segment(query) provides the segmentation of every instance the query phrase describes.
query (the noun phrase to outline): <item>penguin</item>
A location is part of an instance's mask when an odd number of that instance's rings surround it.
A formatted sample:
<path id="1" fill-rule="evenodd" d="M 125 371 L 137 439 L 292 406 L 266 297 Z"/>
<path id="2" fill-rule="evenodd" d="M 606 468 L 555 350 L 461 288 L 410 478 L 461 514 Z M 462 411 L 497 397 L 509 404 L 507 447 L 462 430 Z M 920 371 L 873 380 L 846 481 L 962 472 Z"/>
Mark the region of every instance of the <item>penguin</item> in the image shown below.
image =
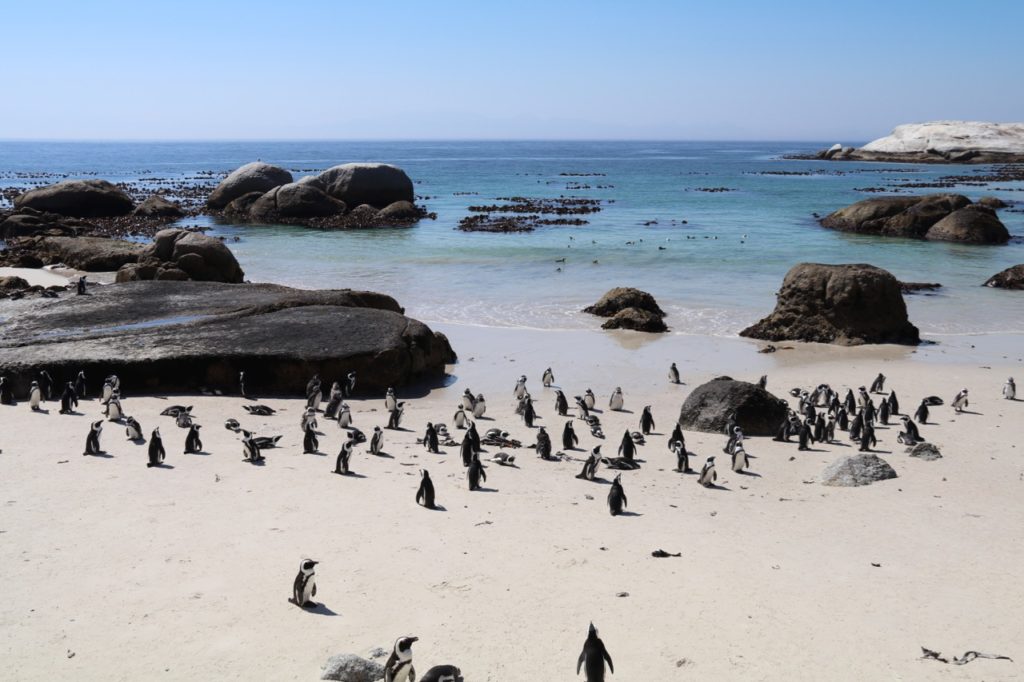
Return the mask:
<path id="1" fill-rule="evenodd" d="M 166 457 L 166 453 L 158 427 L 152 432 L 148 448 L 148 460 L 147 467 L 155 467 L 163 464 Z"/>
<path id="2" fill-rule="evenodd" d="M 843 405 L 849 415 L 855 415 L 857 412 L 857 404 L 855 399 L 853 393 L 852 389 L 848 389 L 847 393 L 844 399 Z"/>
<path id="3" fill-rule="evenodd" d="M 689 455 L 685 448 L 685 444 L 680 442 L 675 442 L 673 445 L 673 451 L 676 455 L 677 463 L 676 471 L 682 473 L 687 473 L 691 471 L 689 460 Z"/>
<path id="4" fill-rule="evenodd" d="M 203 446 L 199 434 L 199 430 L 201 429 L 201 425 L 193 423 L 190 427 L 185 441 L 184 454 L 197 454 L 202 452 Z"/>
<path id="5" fill-rule="evenodd" d="M 578 445 L 579 440 L 573 428 L 573 424 L 571 420 L 568 420 L 565 425 L 562 436 L 563 449 L 568 450 L 576 449 Z"/>
<path id="6" fill-rule="evenodd" d="M 578 412 L 579 412 L 578 417 L 585 420 L 589 418 L 589 408 L 587 406 L 585 398 L 582 396 L 574 396 Z"/>
<path id="7" fill-rule="evenodd" d="M 739 426 L 733 426 L 732 431 L 729 436 L 727 443 L 723 450 L 725 454 L 731 454 L 734 448 L 742 443 L 744 438 L 742 430 Z"/>
<path id="8" fill-rule="evenodd" d="M 307 406 L 315 411 L 318 410 L 323 397 L 322 390 L 321 381 L 318 374 L 315 374 L 307 384 L 306 390 Z"/>
<path id="9" fill-rule="evenodd" d="M 703 466 L 699 476 L 698 481 L 701 485 L 707 488 L 712 487 L 717 479 L 717 474 L 715 470 L 714 456 L 709 456 L 707 460 Z"/>
<path id="10" fill-rule="evenodd" d="M 324 409 L 324 413 L 325 419 L 336 419 L 338 416 L 338 410 L 344 400 L 344 395 L 339 382 L 333 382 L 330 392 L 327 404 Z"/>
<path id="11" fill-rule="evenodd" d="M 849 431 L 849 420 L 848 413 L 845 407 L 841 407 L 837 410 L 836 417 L 836 422 L 840 430 L 845 431 Z"/>
<path id="12" fill-rule="evenodd" d="M 863 419 L 864 423 L 874 423 L 876 415 L 876 409 L 872 400 L 868 398 L 863 407 Z"/>
<path id="13" fill-rule="evenodd" d="M 387 428 L 392 429 L 399 429 L 401 419 L 404 409 L 404 402 L 397 402 L 395 408 L 390 411 Z"/>
<path id="14" fill-rule="evenodd" d="M 239 390 L 240 396 L 244 399 L 248 399 L 246 388 L 245 379 L 245 372 L 240 370 L 238 379 L 239 385 Z"/>
<path id="15" fill-rule="evenodd" d="M 858 390 L 857 404 L 862 409 L 870 400 L 870 398 L 865 387 L 861 386 Z"/>
<path id="16" fill-rule="evenodd" d="M 823 442 L 830 443 L 835 442 L 835 435 L 836 423 L 835 416 L 830 414 L 825 429 L 825 438 Z"/>
<path id="17" fill-rule="evenodd" d="M 685 438 L 678 420 L 674 425 L 672 433 L 668 441 L 668 446 L 671 451 L 673 448 L 673 443 L 679 442 L 685 444 Z"/>
<path id="18" fill-rule="evenodd" d="M 100 435 L 102 431 L 103 422 L 101 420 L 92 423 L 86 441 L 85 450 L 82 455 L 98 455 L 104 453 L 100 446 Z"/>
<path id="19" fill-rule="evenodd" d="M 592 390 L 588 388 L 585 393 L 583 397 L 583 401 L 589 411 L 595 408 L 596 402 L 596 397 Z"/>
<path id="20" fill-rule="evenodd" d="M 54 382 L 50 374 L 45 370 L 39 370 L 39 385 L 41 389 L 43 398 L 44 400 L 49 401 L 53 399 L 53 386 Z"/>
<path id="21" fill-rule="evenodd" d="M 567 400 L 564 394 L 561 390 L 556 389 L 555 406 L 556 414 L 559 416 L 567 416 L 568 408 Z"/>
<path id="22" fill-rule="evenodd" d="M 106 414 L 108 421 L 115 422 L 119 422 L 123 416 L 123 412 L 117 392 L 115 392 L 107 404 L 106 409 Z"/>
<path id="23" fill-rule="evenodd" d="M 236 432 L 237 433 L 240 429 L 240 424 L 238 420 L 229 418 L 225 422 L 225 428 L 230 431 Z"/>
<path id="24" fill-rule="evenodd" d="M 724 434 L 731 438 L 737 426 L 736 413 L 732 411 L 727 417 L 726 424 L 724 428 Z"/>
<path id="25" fill-rule="evenodd" d="M 87 385 L 85 371 L 78 371 L 74 388 L 75 388 L 75 392 L 79 399 L 83 400 L 87 399 Z"/>
<path id="26" fill-rule="evenodd" d="M 429 669 L 420 680 L 420 682 L 462 682 L 463 678 L 460 669 L 453 665 L 439 665 Z"/>
<path id="27" fill-rule="evenodd" d="M 273 416 L 277 411 L 267 405 L 243 405 L 243 409 L 251 415 L 256 416 Z"/>
<path id="28" fill-rule="evenodd" d="M 870 392 L 875 393 L 884 393 L 884 384 L 886 377 L 880 372 L 871 385 Z"/>
<path id="29" fill-rule="evenodd" d="M 180 428 L 190 428 L 193 422 L 190 414 L 186 412 L 178 414 L 176 418 L 176 425 Z M 119 402 L 118 407 L 120 408 Z"/>
<path id="30" fill-rule="evenodd" d="M 628 505 L 627 499 L 621 484 L 621 474 L 617 474 L 613 481 L 607 498 L 609 507 L 610 515 L 615 516 L 620 515 Z"/>
<path id="31" fill-rule="evenodd" d="M 372 455 L 379 456 L 382 454 L 382 450 L 384 439 L 384 435 L 382 430 L 379 426 L 375 426 L 373 434 L 371 437 L 369 445 L 369 451 Z"/>
<path id="32" fill-rule="evenodd" d="M 466 435 L 471 441 L 473 453 L 479 454 L 481 451 L 481 439 L 477 430 L 475 423 L 471 423 L 468 429 Z"/>
<path id="33" fill-rule="evenodd" d="M 242 430 L 242 440 L 243 446 L 244 460 L 254 464 L 260 463 L 264 461 L 259 445 L 253 438 L 253 434 L 248 431 Z"/>
<path id="34" fill-rule="evenodd" d="M 315 431 L 318 427 L 318 424 L 315 410 L 311 407 L 307 406 L 300 417 L 300 430 L 304 432 L 310 425 Z"/>
<path id="35" fill-rule="evenodd" d="M 72 382 L 67 382 L 61 397 L 61 403 L 60 414 L 73 414 L 74 410 L 78 405 L 78 398 Z"/>
<path id="36" fill-rule="evenodd" d="M 477 419 L 482 418 L 486 411 L 486 403 L 482 393 L 477 395 L 474 401 L 474 405 L 472 409 L 473 417 Z"/>
<path id="37" fill-rule="evenodd" d="M 655 427 L 655 423 L 651 411 L 651 406 L 649 405 L 643 408 L 640 420 L 640 430 L 645 435 L 649 435 Z"/>
<path id="38" fill-rule="evenodd" d="M 866 422 L 863 427 L 860 442 L 859 450 L 863 452 L 869 452 L 871 448 L 877 445 L 877 440 L 875 436 L 873 424 Z"/>
<path id="39" fill-rule="evenodd" d="M 303 454 L 315 454 L 319 452 L 319 441 L 315 430 L 311 424 L 307 423 L 304 433 L 303 442 Z"/>
<path id="40" fill-rule="evenodd" d="M 318 606 L 312 599 L 317 594 L 315 571 L 315 567 L 319 562 L 304 557 L 300 562 L 300 567 L 293 584 L 293 594 L 292 599 L 293 603 L 302 608 L 314 608 Z"/>
<path id="41" fill-rule="evenodd" d="M 899 409 L 899 403 L 895 391 L 892 391 L 888 397 L 887 401 L 889 404 L 889 410 L 891 415 L 896 415 L 900 414 Z"/>
<path id="42" fill-rule="evenodd" d="M 593 481 L 600 463 L 600 445 L 597 445 L 592 451 L 585 462 L 582 471 L 575 477 L 584 480 Z"/>
<path id="43" fill-rule="evenodd" d="M 850 441 L 857 442 L 860 440 L 862 431 L 864 425 L 863 414 L 861 413 L 855 415 L 853 419 L 850 423 L 849 436 Z"/>
<path id="44" fill-rule="evenodd" d="M 439 446 L 437 433 L 435 428 L 432 423 L 428 422 L 423 439 L 424 446 L 427 451 L 433 454 L 439 454 Z M 466 441 L 464 438 L 464 448 Z"/>
<path id="45" fill-rule="evenodd" d="M 898 440 L 909 445 L 913 445 L 924 440 L 920 435 L 917 425 L 907 416 L 902 416 L 901 419 L 903 430 L 898 436 Z"/>
<path id="46" fill-rule="evenodd" d="M 546 460 L 551 458 L 552 446 L 550 436 L 546 431 L 545 427 L 541 426 L 538 431 L 536 443 L 536 451 L 539 457 Z"/>
<path id="47" fill-rule="evenodd" d="M 472 412 L 476 403 L 476 399 L 473 394 L 471 390 L 468 388 L 464 390 L 461 400 L 462 402 L 463 408 Z"/>
<path id="48" fill-rule="evenodd" d="M 749 465 L 747 453 L 742 445 L 740 445 L 733 449 L 732 458 L 732 470 L 738 473 L 744 471 Z"/>
<path id="49" fill-rule="evenodd" d="M 132 417 L 127 417 L 125 422 L 126 426 L 126 436 L 128 440 L 134 441 L 138 441 L 142 440 L 142 428 L 138 421 Z"/>
<path id="50" fill-rule="evenodd" d="M 609 408 L 614 411 L 622 411 L 624 404 L 624 399 L 622 391 L 620 387 L 616 387 L 609 400 Z"/>
<path id="51" fill-rule="evenodd" d="M 453 416 L 453 425 L 458 429 L 465 429 L 467 425 L 467 421 L 465 411 L 463 405 L 458 405 L 456 411 Z"/>
<path id="52" fill-rule="evenodd" d="M 798 450 L 803 451 L 809 450 L 809 444 L 816 442 L 811 424 L 809 420 L 806 420 L 801 423 L 799 434 L 799 443 Z"/>
<path id="53" fill-rule="evenodd" d="M 412 644 L 419 639 L 415 637 L 401 637 L 395 641 L 393 650 L 384 667 L 385 675 L 385 682 L 414 682 L 416 678 L 412 660 Z"/>
<path id="54" fill-rule="evenodd" d="M 348 398 L 353 396 L 357 380 L 357 373 L 353 370 L 347 374 L 345 382 L 342 385 L 343 397 Z"/>
<path id="55" fill-rule="evenodd" d="M 473 454 L 471 462 L 467 470 L 467 479 L 470 492 L 480 489 L 480 481 L 486 481 L 486 476 L 485 469 L 479 458 L 479 455 Z"/>
<path id="56" fill-rule="evenodd" d="M 1013 378 L 1009 377 L 1003 387 L 1002 392 L 1004 399 L 1011 400 L 1015 400 L 1016 392 L 1015 383 Z"/>
<path id="57" fill-rule="evenodd" d="M 885 425 L 889 425 L 890 411 L 889 403 L 887 399 L 881 399 L 878 411 L 878 417 L 881 424 Z"/>
<path id="58" fill-rule="evenodd" d="M 349 463 L 354 444 L 354 440 L 350 438 L 342 446 L 336 459 L 336 465 L 333 473 L 343 475 L 348 475 L 350 472 L 349 467 Z"/>
<path id="59" fill-rule="evenodd" d="M 676 363 L 672 362 L 669 369 L 668 376 L 670 383 L 675 384 L 680 384 L 680 375 Z"/>
<path id="60" fill-rule="evenodd" d="M 626 430 L 618 450 L 619 456 L 633 462 L 636 451 L 636 446 L 628 430 Z"/>
<path id="61" fill-rule="evenodd" d="M 542 378 L 542 383 L 545 388 L 551 387 L 555 379 L 552 370 L 549 366 L 544 372 Z"/>
<path id="62" fill-rule="evenodd" d="M 814 423 L 813 436 L 815 442 L 823 442 L 825 437 L 826 424 L 824 415 L 822 413 L 818 413 Z"/>
<path id="63" fill-rule="evenodd" d="M 791 417 L 787 415 L 777 430 L 776 434 L 773 438 L 774 441 L 781 442 L 790 442 L 791 428 Z"/>
<path id="64" fill-rule="evenodd" d="M 385 401 L 385 409 L 388 413 L 392 411 L 397 407 L 397 400 L 395 396 L 394 388 L 389 387 L 386 392 Z"/>
<path id="65" fill-rule="evenodd" d="M 76 295 L 81 296 L 86 294 L 86 283 L 87 275 L 83 275 L 78 278 L 76 285 Z"/>
<path id="66" fill-rule="evenodd" d="M 913 418 L 917 420 L 920 424 L 926 424 L 929 414 L 929 409 L 927 399 L 923 399 L 920 405 L 915 413 Z"/>
<path id="67" fill-rule="evenodd" d="M 161 412 L 161 416 L 178 417 L 181 413 L 190 414 L 193 408 L 192 406 L 173 405 L 166 408 Z M 108 401 L 112 399 L 119 399 L 119 391 L 115 388 L 111 394 L 107 399 Z"/>
<path id="68" fill-rule="evenodd" d="M 416 503 L 429 509 L 435 509 L 435 491 L 427 469 L 421 470 L 421 480 L 416 497 Z"/>
<path id="69" fill-rule="evenodd" d="M 525 375 L 522 375 L 517 381 L 515 386 L 513 390 L 513 394 L 514 398 L 518 400 L 523 398 L 527 391 L 526 386 L 527 379 Z"/>
<path id="70" fill-rule="evenodd" d="M 951 404 L 957 414 L 961 412 L 968 406 L 968 388 L 964 388 L 959 392 L 957 393 Z"/>
<path id="71" fill-rule="evenodd" d="M 353 423 L 350 407 L 347 403 L 342 402 L 337 412 L 337 422 L 340 428 L 349 428 Z"/>
<path id="72" fill-rule="evenodd" d="M 588 635 L 585 641 L 577 663 L 577 676 L 581 669 L 585 669 L 586 682 L 605 682 L 605 662 L 610 670 L 614 675 L 614 666 L 611 658 L 607 651 L 603 642 L 599 637 L 596 627 L 591 622 Z"/>
<path id="73" fill-rule="evenodd" d="M 528 428 L 533 428 L 534 424 L 534 421 L 537 417 L 533 407 L 532 401 L 527 395 L 523 413 L 524 422 Z"/>
<path id="74" fill-rule="evenodd" d="M 114 387 L 109 376 L 104 382 L 101 391 L 101 401 L 104 405 L 110 399 L 113 393 Z"/>
<path id="75" fill-rule="evenodd" d="M 29 399 L 30 407 L 32 411 L 40 411 L 40 405 L 43 399 L 43 394 L 38 382 L 34 381 L 30 384 Z"/>
<path id="76" fill-rule="evenodd" d="M 15 404 L 13 394 L 12 392 L 7 384 L 6 377 L 0 376 L 0 404 L 10 406 Z"/>
<path id="77" fill-rule="evenodd" d="M 474 453 L 475 455 L 472 444 L 472 440 L 467 433 L 464 437 L 460 447 L 460 452 L 463 466 L 466 467 L 470 466 Z"/>

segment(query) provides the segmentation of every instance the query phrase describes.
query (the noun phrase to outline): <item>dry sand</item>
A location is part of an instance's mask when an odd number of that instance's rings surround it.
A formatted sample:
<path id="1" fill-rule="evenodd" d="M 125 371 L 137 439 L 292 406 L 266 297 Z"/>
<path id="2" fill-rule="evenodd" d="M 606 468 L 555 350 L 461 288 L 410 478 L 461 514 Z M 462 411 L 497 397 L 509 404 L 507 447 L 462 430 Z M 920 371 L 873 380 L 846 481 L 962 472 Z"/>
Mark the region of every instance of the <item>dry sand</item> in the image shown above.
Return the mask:
<path id="1" fill-rule="evenodd" d="M 1008 374 L 1022 379 L 1019 338 L 954 339 L 923 349 L 798 347 L 766 356 L 741 340 L 587 332 L 537 332 L 442 326 L 461 355 L 451 385 L 408 400 L 403 432 L 386 431 L 386 457 L 374 458 L 361 445 L 352 461 L 353 478 L 331 474 L 344 432 L 321 419 L 323 456 L 301 454 L 301 400 L 267 399 L 279 414 L 264 419 L 246 416 L 237 397 L 135 397 L 128 385 L 123 406 L 149 431 L 160 425 L 172 468 L 146 468 L 146 447 L 125 441 L 123 427 L 108 423 L 101 442 L 111 457 L 82 457 L 88 424 L 101 410 L 95 401 L 82 403 L 80 415 L 32 414 L 26 403 L 0 409 L 0 468 L 2 472 L 0 646 L 6 680 L 317 679 L 321 663 L 334 653 L 366 654 L 404 634 L 416 635 L 415 662 L 421 674 L 433 664 L 457 663 L 468 681 L 571 680 L 589 622 L 594 621 L 616 665 L 613 680 L 1021 680 L 1024 633 L 1024 462 L 1024 402 L 1004 401 L 999 391 Z M 948 406 L 935 408 L 921 434 L 942 448 L 941 461 L 912 460 L 895 441 L 897 428 L 879 429 L 879 450 L 900 478 L 854 489 L 826 487 L 816 481 L 828 463 L 855 450 L 845 441 L 806 452 L 763 438 L 750 438 L 751 476 L 719 468 L 721 490 L 703 489 L 692 475 L 676 474 L 665 441 L 684 398 L 699 383 L 722 374 L 753 380 L 767 372 L 769 390 L 786 399 L 790 388 L 828 382 L 841 391 L 867 383 L 882 370 L 907 412 L 926 394 L 949 398 L 964 385 L 971 389 L 970 413 L 956 416 Z M 448 423 L 464 387 L 485 394 L 490 408 L 480 430 L 499 426 L 529 445 L 534 436 L 513 413 L 512 384 L 523 373 L 557 448 L 564 420 L 553 414 L 554 390 L 541 388 L 540 374 L 549 364 L 570 399 L 590 386 L 604 406 L 614 386 L 623 386 L 628 413 L 601 413 L 612 455 L 625 428 L 635 429 L 643 405 L 652 404 L 658 432 L 640 451 L 644 469 L 622 474 L 632 516 L 611 517 L 605 502 L 608 485 L 577 480 L 580 462 L 541 462 L 530 449 L 516 450 L 518 469 L 487 465 L 487 491 L 468 492 L 457 448 L 432 456 L 414 443 L 427 421 Z M 244 463 L 239 438 L 222 426 L 228 416 L 263 435 L 285 435 L 262 468 Z M 306 612 L 288 603 L 292 581 L 303 555 L 318 559 L 319 613 Z M 194 404 L 207 455 L 181 455 L 185 432 L 157 413 L 172 403 Z M 980 660 L 961 667 L 919 660 L 922 645 L 953 656 L 971 649 L 1012 656 L 1019 662 Z M 356 426 L 368 434 L 386 421 L 382 398 L 351 401 Z M 430 470 L 443 511 L 427 511 L 414 503 L 421 466 Z M 697 464 L 722 450 L 724 436 L 686 432 Z M 687 385 L 669 386 L 665 370 L 675 360 Z M 582 447 L 597 443 L 577 421 Z M 651 558 L 659 547 L 682 558 Z"/>

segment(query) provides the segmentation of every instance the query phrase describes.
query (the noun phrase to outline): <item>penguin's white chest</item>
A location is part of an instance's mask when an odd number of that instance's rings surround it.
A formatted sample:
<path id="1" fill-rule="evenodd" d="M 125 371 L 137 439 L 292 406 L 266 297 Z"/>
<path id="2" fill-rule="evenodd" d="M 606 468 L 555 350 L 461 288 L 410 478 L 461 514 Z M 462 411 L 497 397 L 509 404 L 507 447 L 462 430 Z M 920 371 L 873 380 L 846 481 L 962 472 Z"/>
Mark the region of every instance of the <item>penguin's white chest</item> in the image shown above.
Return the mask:
<path id="1" fill-rule="evenodd" d="M 303 603 L 308 602 L 312 600 L 312 595 L 316 582 L 315 576 L 310 576 L 306 582 L 302 593 Z"/>

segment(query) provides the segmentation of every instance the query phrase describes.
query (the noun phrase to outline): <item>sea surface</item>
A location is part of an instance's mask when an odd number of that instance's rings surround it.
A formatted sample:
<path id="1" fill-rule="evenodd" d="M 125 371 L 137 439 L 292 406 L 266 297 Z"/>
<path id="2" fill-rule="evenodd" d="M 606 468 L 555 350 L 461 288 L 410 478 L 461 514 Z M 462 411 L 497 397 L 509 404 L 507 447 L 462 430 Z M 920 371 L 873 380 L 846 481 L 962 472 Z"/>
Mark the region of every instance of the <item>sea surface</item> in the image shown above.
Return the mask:
<path id="1" fill-rule="evenodd" d="M 718 142 L 329 142 L 64 143 L 0 142 L 0 184 L 7 186 L 45 182 L 35 174 L 56 173 L 164 186 L 211 171 L 222 173 L 256 159 L 288 167 L 297 178 L 338 163 L 377 160 L 401 166 L 413 178 L 420 203 L 438 216 L 410 228 L 326 232 L 302 227 L 217 224 L 205 217 L 182 222 L 208 226 L 213 234 L 225 237 L 251 281 L 268 281 L 308 288 L 349 287 L 381 291 L 395 296 L 411 316 L 430 322 L 541 329 L 598 328 L 599 320 L 578 312 L 613 286 L 633 286 L 652 292 L 668 313 L 673 333 L 730 336 L 770 311 L 784 274 L 796 262 L 870 263 L 887 269 L 904 281 L 941 282 L 938 293 L 907 296 L 911 319 L 929 338 L 975 333 L 1024 332 L 1024 293 L 985 289 L 981 284 L 991 275 L 1024 259 L 1024 213 L 1002 209 L 1000 217 L 1016 237 L 1007 247 L 967 246 L 844 234 L 819 227 L 813 217 L 875 194 L 857 190 L 935 181 L 942 176 L 985 174 L 991 167 L 863 163 L 786 160 L 784 155 L 818 150 L 833 143 Z M 470 207 L 510 196 L 543 197 L 576 196 L 603 200 L 601 212 L 585 216 L 589 225 L 543 227 L 531 233 L 501 234 L 465 233 L 455 229 Z M 901 193 L 956 191 L 975 199 L 986 194 L 1024 203 L 1024 182 L 1003 182 L 938 189 L 901 189 Z"/>

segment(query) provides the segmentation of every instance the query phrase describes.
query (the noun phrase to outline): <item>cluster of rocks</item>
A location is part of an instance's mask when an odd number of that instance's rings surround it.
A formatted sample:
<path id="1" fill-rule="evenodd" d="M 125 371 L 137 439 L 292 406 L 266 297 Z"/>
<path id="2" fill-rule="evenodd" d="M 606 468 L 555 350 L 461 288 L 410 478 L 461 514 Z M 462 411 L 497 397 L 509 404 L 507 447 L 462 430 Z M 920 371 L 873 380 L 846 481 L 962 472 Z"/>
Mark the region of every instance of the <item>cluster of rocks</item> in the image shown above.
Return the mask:
<path id="1" fill-rule="evenodd" d="M 634 288 L 618 287 L 608 291 L 596 304 L 584 308 L 583 312 L 610 319 L 602 324 L 602 329 L 626 329 L 647 332 L 665 332 L 669 330 L 662 319 L 666 316 L 651 294 Z"/>
<path id="2" fill-rule="evenodd" d="M 226 218 L 242 222 L 299 224 L 327 229 L 407 225 L 430 215 L 414 204 L 413 183 L 402 169 L 387 164 L 353 163 L 340 165 L 294 181 L 292 174 L 283 168 L 260 162 L 254 162 L 240 167 L 230 174 L 213 190 L 207 201 L 208 208 L 222 212 Z"/>
<path id="3" fill-rule="evenodd" d="M 985 286 L 993 288 L 1000 288 L 1018 290 L 1024 290 L 1024 264 L 1019 264 L 1010 267 L 998 273 L 990 278 L 985 282 Z"/>
<path id="4" fill-rule="evenodd" d="M 244 274 L 234 255 L 220 240 L 200 233 L 177 229 L 166 229 L 157 233 L 151 244 L 141 248 L 135 260 L 121 265 L 117 271 L 116 282 L 123 282 L 143 280 L 159 280 L 220 282 L 237 284 L 244 282 Z"/>
<path id="5" fill-rule="evenodd" d="M 909 320 L 899 281 L 888 271 L 866 264 L 833 265 L 802 263 L 789 270 L 777 295 L 776 307 L 770 315 L 740 332 L 741 336 L 774 341 L 793 340 L 850 345 L 875 343 L 916 344 L 920 342 L 919 330 Z"/>
<path id="6" fill-rule="evenodd" d="M 1005 244 L 1010 238 L 1008 230 L 996 215 L 991 201 L 975 203 L 961 194 L 932 194 L 923 196 L 889 196 L 866 199 L 840 209 L 821 219 L 820 224 L 824 227 L 843 231 L 891 237 L 899 237 L 981 244 Z"/>

